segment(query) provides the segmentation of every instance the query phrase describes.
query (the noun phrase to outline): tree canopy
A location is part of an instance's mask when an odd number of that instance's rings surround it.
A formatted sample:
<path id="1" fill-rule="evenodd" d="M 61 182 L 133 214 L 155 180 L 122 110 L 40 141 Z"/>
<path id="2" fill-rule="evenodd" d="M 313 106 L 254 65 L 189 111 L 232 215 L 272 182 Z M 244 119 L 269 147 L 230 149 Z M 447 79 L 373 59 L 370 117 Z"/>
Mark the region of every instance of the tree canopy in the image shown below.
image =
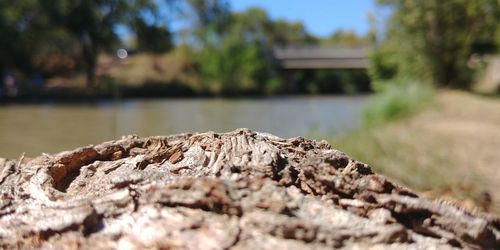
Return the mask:
<path id="1" fill-rule="evenodd" d="M 88 87 L 95 85 L 95 71 L 98 54 L 104 51 L 108 51 L 120 41 L 115 29 L 118 24 L 130 26 L 136 25 L 136 31 L 144 38 L 152 37 L 149 33 L 160 34 L 160 38 L 164 39 L 168 47 L 170 37 L 168 31 L 164 31 L 159 27 L 149 27 L 145 22 L 137 24 L 145 11 L 154 12 L 158 11 L 155 7 L 155 1 L 149 0 L 129 0 L 125 1 L 115 0 L 46 0 L 35 1 L 29 0 L 9 1 L 1 0 L 0 5 L 0 46 L 7 49 L 0 53 L 0 67 L 14 67 L 26 71 L 33 70 L 34 64 L 44 62 L 43 58 L 48 54 L 58 54 L 63 57 L 73 55 L 79 58 L 86 74 Z M 145 43 L 153 49 L 164 49 L 143 38 L 141 44 Z"/>
<path id="2" fill-rule="evenodd" d="M 232 12 L 223 14 L 223 17 L 215 18 L 213 13 L 222 13 L 225 5 L 223 1 L 207 1 L 211 5 L 207 6 L 207 3 L 201 4 L 197 1 L 189 1 L 200 22 L 194 34 L 198 35 L 202 34 L 202 46 L 199 59 L 200 74 L 208 88 L 218 92 L 256 92 L 263 89 L 269 92 L 276 91 L 278 87 L 275 83 L 276 68 L 273 61 L 271 53 L 273 46 L 291 44 L 310 44 L 316 41 L 314 37 L 307 32 L 302 23 L 296 22 L 287 22 L 283 20 L 272 20 L 262 8 L 251 8 L 241 12 Z M 217 28 L 224 26 L 223 30 Z"/>
<path id="3" fill-rule="evenodd" d="M 378 47 L 372 58 L 372 74 L 375 79 L 380 79 L 396 77 L 409 77 L 433 83 L 440 86 L 468 87 L 471 81 L 472 71 L 467 63 L 472 53 L 494 52 L 498 45 L 500 14 L 500 2 L 496 0 L 480 0 L 476 1 L 458 0 L 443 1 L 437 0 L 424 0 L 420 1 L 406 0 L 378 0 L 379 5 L 390 9 L 391 13 L 387 21 L 383 39 L 378 43 Z"/>

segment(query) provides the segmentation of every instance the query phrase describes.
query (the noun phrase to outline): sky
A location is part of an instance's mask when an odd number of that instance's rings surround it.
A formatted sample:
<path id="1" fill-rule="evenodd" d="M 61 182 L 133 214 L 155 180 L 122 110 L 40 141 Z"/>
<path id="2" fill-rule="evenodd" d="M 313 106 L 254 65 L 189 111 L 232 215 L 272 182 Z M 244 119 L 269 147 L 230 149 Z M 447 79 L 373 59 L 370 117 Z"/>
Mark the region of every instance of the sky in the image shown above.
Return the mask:
<path id="1" fill-rule="evenodd" d="M 251 7 L 259 7 L 265 9 L 272 19 L 284 19 L 290 21 L 301 21 L 309 32 L 316 36 L 323 37 L 327 37 L 335 31 L 339 29 L 353 31 L 360 35 L 366 34 L 369 28 L 369 24 L 367 14 L 370 12 L 375 12 L 375 0 L 229 0 L 232 11 L 243 11 Z M 131 31 L 123 25 L 114 28 L 120 37 L 125 38 L 129 36 Z M 175 31 L 186 25 L 185 21 L 172 19 L 169 26 Z M 167 7 L 162 6 L 165 11 Z"/>
<path id="2" fill-rule="evenodd" d="M 241 11 L 254 6 L 260 7 L 266 10 L 272 19 L 285 19 L 291 21 L 302 21 L 308 31 L 315 35 L 324 37 L 329 35 L 339 29 L 348 30 L 352 30 L 359 34 L 363 34 L 367 33 L 369 26 L 367 15 L 368 12 L 373 12 L 375 8 L 375 0 L 229 0 L 233 11 Z"/>

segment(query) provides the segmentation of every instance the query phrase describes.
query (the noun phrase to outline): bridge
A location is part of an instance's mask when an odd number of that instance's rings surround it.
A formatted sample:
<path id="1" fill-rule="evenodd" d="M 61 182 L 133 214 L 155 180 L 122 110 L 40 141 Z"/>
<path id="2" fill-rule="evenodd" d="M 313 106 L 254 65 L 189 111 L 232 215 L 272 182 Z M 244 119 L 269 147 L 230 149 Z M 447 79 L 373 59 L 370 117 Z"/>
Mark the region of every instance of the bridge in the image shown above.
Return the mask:
<path id="1" fill-rule="evenodd" d="M 286 47 L 275 47 L 273 50 L 273 55 L 282 69 L 367 69 L 369 64 L 367 53 L 370 51 L 366 48 L 345 49 L 328 47 L 314 46 L 288 46 Z"/>

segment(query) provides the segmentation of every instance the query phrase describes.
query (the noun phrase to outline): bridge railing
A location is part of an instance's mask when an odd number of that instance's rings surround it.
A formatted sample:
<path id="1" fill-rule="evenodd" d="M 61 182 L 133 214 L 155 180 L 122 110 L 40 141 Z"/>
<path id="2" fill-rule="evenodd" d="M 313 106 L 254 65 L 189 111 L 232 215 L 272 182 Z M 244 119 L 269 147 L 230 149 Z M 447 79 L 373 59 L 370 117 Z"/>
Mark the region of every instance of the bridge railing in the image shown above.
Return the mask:
<path id="1" fill-rule="evenodd" d="M 316 68 L 321 69 L 327 68 L 338 69 L 365 69 L 369 66 L 368 57 L 369 50 L 366 48 L 338 48 L 315 46 L 288 46 L 284 47 L 277 47 L 273 48 L 273 55 L 283 69 L 312 69 Z"/>

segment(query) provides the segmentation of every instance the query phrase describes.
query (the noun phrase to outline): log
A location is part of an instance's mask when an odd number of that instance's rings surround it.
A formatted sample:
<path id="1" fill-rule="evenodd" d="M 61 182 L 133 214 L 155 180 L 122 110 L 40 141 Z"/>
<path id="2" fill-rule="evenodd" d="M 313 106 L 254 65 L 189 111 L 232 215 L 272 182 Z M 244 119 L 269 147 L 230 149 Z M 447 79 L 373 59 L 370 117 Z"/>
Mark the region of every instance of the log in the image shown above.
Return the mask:
<path id="1" fill-rule="evenodd" d="M 412 249 L 451 249 L 456 248 L 491 249 L 500 247 L 500 219 L 494 215 L 478 212 L 471 212 L 449 203 L 424 199 L 409 189 L 396 184 L 373 172 L 370 167 L 331 147 L 327 142 L 299 138 L 284 139 L 268 134 L 241 129 L 228 133 L 213 132 L 142 138 L 135 136 L 126 136 L 121 139 L 51 155 L 46 154 L 32 159 L 0 160 L 0 249 L 35 248 L 68 249 L 324 249 L 343 247 L 349 248 Z"/>

